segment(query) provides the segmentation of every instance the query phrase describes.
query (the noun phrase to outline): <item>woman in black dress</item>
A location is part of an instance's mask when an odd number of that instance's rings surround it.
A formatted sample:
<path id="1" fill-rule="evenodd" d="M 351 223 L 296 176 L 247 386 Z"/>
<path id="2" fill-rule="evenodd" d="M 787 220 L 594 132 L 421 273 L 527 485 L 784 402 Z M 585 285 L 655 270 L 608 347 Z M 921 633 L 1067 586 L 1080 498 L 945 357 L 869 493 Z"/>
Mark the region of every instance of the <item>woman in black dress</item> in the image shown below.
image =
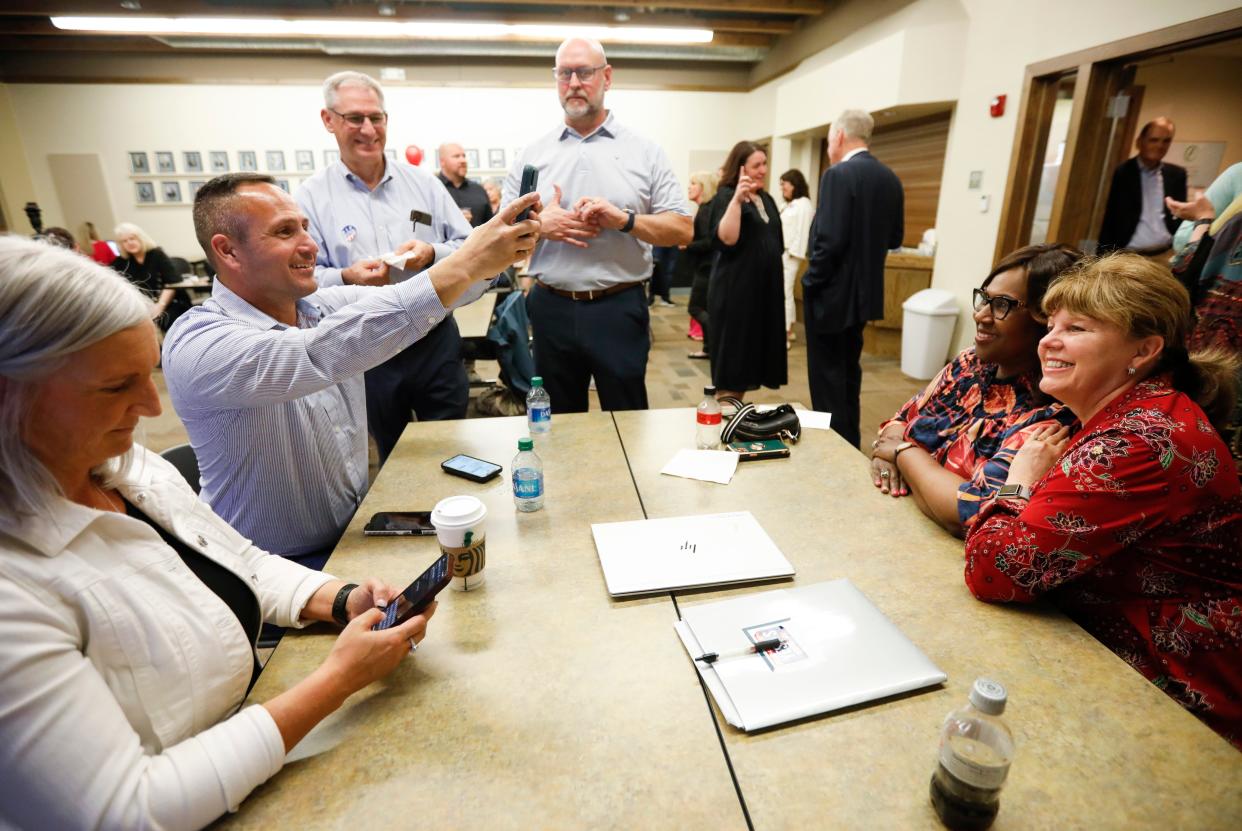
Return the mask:
<path id="1" fill-rule="evenodd" d="M 717 175 L 704 171 L 691 174 L 688 189 L 688 199 L 698 205 L 694 221 L 694 234 L 692 242 L 685 246 L 678 261 L 678 269 L 683 279 L 687 278 L 691 286 L 688 308 L 689 315 L 700 324 L 703 335 L 704 348 L 687 356 L 693 359 L 707 359 L 708 355 L 706 348 L 709 335 L 708 290 L 713 254 L 710 204 L 716 193 Z"/>
<path id="2" fill-rule="evenodd" d="M 778 388 L 787 382 L 782 270 L 783 235 L 779 212 L 771 196 L 762 189 L 767 172 L 767 153 L 755 143 L 744 141 L 734 146 L 725 164 L 720 189 L 711 204 L 711 224 L 715 258 L 709 284 L 708 304 L 711 333 L 709 348 L 713 381 L 720 397 L 733 396 L 741 399 L 745 392 L 763 386 Z"/>
<path id="3" fill-rule="evenodd" d="M 165 286 L 181 279 L 169 258 L 142 229 L 131 223 L 126 222 L 118 225 L 115 230 L 116 242 L 122 253 L 112 261 L 111 268 L 122 274 L 156 304 L 152 317 L 163 331 L 167 331 L 174 321 L 189 308 L 190 304 L 185 293 Z"/>

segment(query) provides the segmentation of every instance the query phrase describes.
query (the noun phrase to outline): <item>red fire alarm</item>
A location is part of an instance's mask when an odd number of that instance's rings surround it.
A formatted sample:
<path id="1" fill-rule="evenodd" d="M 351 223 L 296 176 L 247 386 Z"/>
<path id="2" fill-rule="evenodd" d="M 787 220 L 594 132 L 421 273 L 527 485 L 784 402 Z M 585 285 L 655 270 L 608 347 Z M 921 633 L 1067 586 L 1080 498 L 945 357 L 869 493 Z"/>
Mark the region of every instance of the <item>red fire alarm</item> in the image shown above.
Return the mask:
<path id="1" fill-rule="evenodd" d="M 1006 95 L 1002 94 L 993 98 L 990 105 L 990 115 L 995 118 L 1002 117 L 1005 109 Z"/>

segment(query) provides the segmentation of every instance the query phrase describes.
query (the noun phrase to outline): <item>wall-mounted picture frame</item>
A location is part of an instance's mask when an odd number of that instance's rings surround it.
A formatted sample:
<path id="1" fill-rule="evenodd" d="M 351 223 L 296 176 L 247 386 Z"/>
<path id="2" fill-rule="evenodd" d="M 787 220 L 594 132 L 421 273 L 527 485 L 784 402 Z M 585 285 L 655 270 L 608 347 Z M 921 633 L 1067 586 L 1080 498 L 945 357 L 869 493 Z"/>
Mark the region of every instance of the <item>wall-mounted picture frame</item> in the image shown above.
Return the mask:
<path id="1" fill-rule="evenodd" d="M 149 181 L 139 181 L 134 183 L 135 187 L 135 195 L 136 201 L 140 204 L 154 204 L 156 201 L 156 192 L 154 183 Z"/>
<path id="2" fill-rule="evenodd" d="M 276 185 L 287 193 L 291 193 L 291 185 L 289 179 L 280 178 L 276 180 Z"/>
<path id="3" fill-rule="evenodd" d="M 488 149 L 488 167 L 491 169 L 505 169 L 505 150 L 498 148 Z"/>
<path id="4" fill-rule="evenodd" d="M 206 180 L 190 180 L 188 183 L 188 200 L 192 202 L 195 198 L 199 189 L 206 184 Z"/>
<path id="5" fill-rule="evenodd" d="M 183 167 L 185 173 L 202 173 L 204 169 L 203 167 L 202 154 L 198 151 L 183 151 Z"/>
<path id="6" fill-rule="evenodd" d="M 173 152 L 167 151 L 155 151 L 156 172 L 162 174 L 173 174 L 176 172 L 175 167 L 175 157 Z"/>
<path id="7" fill-rule="evenodd" d="M 145 175 L 150 173 L 149 158 L 146 152 L 132 151 L 128 153 L 130 169 L 131 174 Z"/>
<path id="8" fill-rule="evenodd" d="M 314 172 L 314 152 L 310 150 L 299 150 L 295 152 L 295 160 L 296 170 L 300 172 Z"/>
<path id="9" fill-rule="evenodd" d="M 284 152 L 280 150 L 268 150 L 265 155 L 266 167 L 267 171 L 272 172 L 282 172 L 286 170 Z"/>
<path id="10" fill-rule="evenodd" d="M 180 181 L 162 181 L 161 186 L 162 202 L 170 204 L 178 204 L 182 202 L 182 194 Z"/>
<path id="11" fill-rule="evenodd" d="M 339 161 L 339 150 L 335 149 L 323 150 L 324 167 L 326 167 L 338 161 Z"/>
<path id="12" fill-rule="evenodd" d="M 210 151 L 209 156 L 210 171 L 217 174 L 229 172 L 229 159 L 227 151 Z"/>
<path id="13" fill-rule="evenodd" d="M 396 163 L 398 159 L 396 150 L 392 148 L 386 148 L 385 153 L 388 158 L 390 162 Z"/>
<path id="14" fill-rule="evenodd" d="M 253 172 L 258 170 L 257 161 L 257 155 L 255 151 L 238 151 L 237 157 L 238 161 L 238 170 L 244 172 Z"/>
<path id="15" fill-rule="evenodd" d="M 467 148 L 465 151 L 467 158 L 467 164 L 469 170 L 479 169 L 479 150 L 472 148 Z"/>

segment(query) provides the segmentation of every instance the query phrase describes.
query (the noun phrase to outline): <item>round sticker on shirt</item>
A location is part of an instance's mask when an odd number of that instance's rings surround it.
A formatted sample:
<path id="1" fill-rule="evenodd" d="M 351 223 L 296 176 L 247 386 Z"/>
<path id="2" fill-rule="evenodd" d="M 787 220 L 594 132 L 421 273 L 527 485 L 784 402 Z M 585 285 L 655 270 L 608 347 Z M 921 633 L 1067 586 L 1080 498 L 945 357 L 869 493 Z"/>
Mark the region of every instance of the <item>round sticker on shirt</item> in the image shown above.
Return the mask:
<path id="1" fill-rule="evenodd" d="M 355 239 L 357 235 L 357 228 L 352 225 L 346 225 L 342 227 L 342 235 L 346 243 L 352 243 Z"/>

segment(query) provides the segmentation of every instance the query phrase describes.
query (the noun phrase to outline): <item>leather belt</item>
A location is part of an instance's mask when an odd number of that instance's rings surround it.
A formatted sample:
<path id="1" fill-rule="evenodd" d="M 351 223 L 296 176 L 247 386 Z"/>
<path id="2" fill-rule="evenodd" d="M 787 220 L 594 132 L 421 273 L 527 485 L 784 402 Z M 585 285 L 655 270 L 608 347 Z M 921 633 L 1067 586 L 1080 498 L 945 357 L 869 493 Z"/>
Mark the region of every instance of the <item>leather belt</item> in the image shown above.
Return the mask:
<path id="1" fill-rule="evenodd" d="M 630 282 L 617 284 L 608 288 L 591 290 L 575 291 L 561 289 L 550 286 L 537 278 L 538 285 L 555 295 L 578 301 L 591 301 L 599 299 L 641 286 L 642 282 Z"/>

